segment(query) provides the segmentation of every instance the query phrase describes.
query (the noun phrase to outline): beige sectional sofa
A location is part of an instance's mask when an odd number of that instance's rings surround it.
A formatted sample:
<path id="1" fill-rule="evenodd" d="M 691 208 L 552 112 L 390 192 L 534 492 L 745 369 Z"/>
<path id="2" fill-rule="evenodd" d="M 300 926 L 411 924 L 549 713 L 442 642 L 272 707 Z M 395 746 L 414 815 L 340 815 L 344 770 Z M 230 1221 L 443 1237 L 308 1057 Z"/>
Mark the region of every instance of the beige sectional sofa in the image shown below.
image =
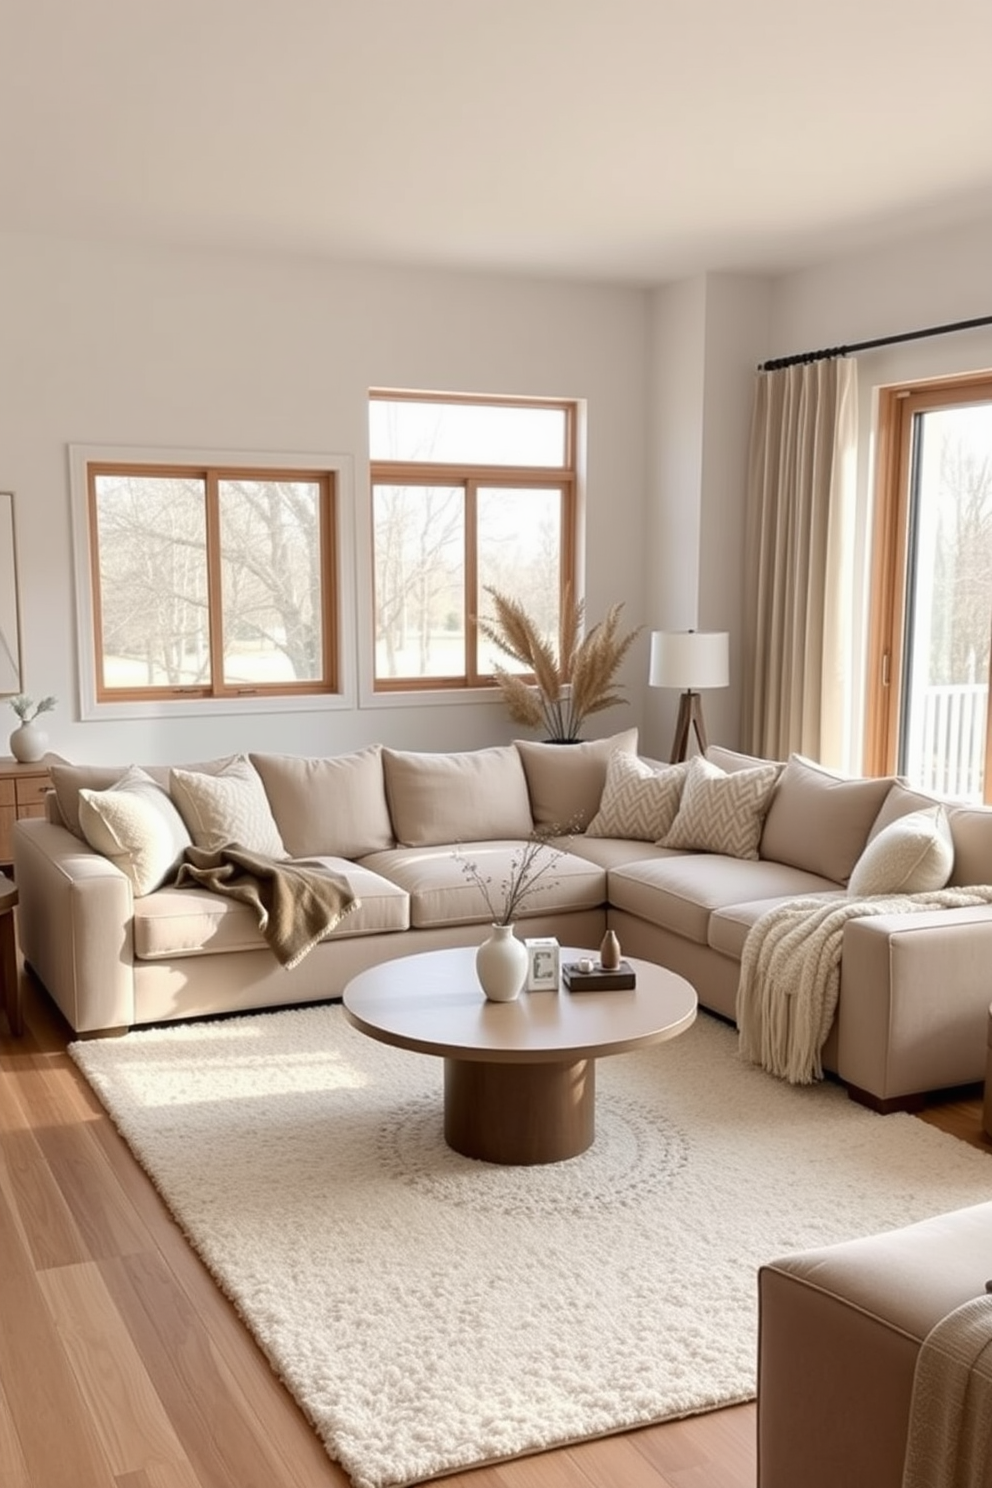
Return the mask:
<path id="1" fill-rule="evenodd" d="M 992 883 L 992 809 L 937 806 L 890 779 L 842 780 L 803 760 L 764 762 L 716 748 L 674 769 L 639 758 L 634 731 L 568 747 L 532 742 L 452 754 L 427 754 L 376 747 L 319 759 L 259 754 L 170 768 L 126 769 L 50 763 L 54 786 L 47 819 L 18 822 L 14 839 L 20 937 L 25 959 L 78 1034 L 95 1033 L 149 1023 L 339 997 L 351 976 L 377 961 L 439 947 L 479 943 L 490 915 L 458 856 L 469 854 L 498 884 L 530 832 L 568 825 L 565 850 L 519 920 L 519 935 L 555 935 L 564 944 L 595 947 L 611 925 L 626 952 L 673 968 L 693 982 L 703 1007 L 733 1019 L 742 947 L 751 924 L 775 903 L 809 894 L 845 897 L 853 874 L 868 883 L 884 829 L 928 811 L 941 819 L 935 845 L 953 884 Z M 978 1081 L 984 1076 L 992 951 L 992 904 L 852 919 L 844 929 L 840 1001 L 823 1060 L 858 1096 L 881 1109 L 910 1104 L 927 1091 Z M 347 876 L 361 903 L 291 972 L 278 965 L 245 904 L 169 881 L 191 830 L 197 844 L 274 844 L 292 859 L 314 860 Z M 130 841 L 114 813 L 134 797 L 169 818 L 153 845 Z"/>

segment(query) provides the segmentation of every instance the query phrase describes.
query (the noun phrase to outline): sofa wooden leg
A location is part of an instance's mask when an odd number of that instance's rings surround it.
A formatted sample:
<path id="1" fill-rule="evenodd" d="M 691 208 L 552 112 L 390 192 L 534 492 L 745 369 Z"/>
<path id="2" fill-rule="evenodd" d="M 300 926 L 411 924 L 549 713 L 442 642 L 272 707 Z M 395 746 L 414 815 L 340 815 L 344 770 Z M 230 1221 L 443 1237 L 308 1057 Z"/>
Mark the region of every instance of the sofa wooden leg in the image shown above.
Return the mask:
<path id="1" fill-rule="evenodd" d="M 893 1098 L 882 1098 L 849 1083 L 846 1088 L 849 1098 L 882 1115 L 898 1112 L 917 1113 L 925 1108 L 927 1101 L 927 1092 L 919 1092 Z"/>

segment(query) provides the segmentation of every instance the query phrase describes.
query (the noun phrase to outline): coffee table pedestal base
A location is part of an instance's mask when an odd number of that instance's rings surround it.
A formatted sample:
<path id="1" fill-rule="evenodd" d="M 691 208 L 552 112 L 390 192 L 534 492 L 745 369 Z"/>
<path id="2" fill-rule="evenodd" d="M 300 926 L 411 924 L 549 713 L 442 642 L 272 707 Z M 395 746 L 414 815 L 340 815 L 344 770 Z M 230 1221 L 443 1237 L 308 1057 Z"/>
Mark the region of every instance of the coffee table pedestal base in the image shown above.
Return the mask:
<path id="1" fill-rule="evenodd" d="M 595 1060 L 586 1058 L 569 1064 L 488 1062 L 447 1058 L 444 1063 L 444 1136 L 449 1147 L 465 1156 L 503 1165 L 531 1165 L 557 1162 L 579 1155 L 591 1146 L 595 1135 Z"/>

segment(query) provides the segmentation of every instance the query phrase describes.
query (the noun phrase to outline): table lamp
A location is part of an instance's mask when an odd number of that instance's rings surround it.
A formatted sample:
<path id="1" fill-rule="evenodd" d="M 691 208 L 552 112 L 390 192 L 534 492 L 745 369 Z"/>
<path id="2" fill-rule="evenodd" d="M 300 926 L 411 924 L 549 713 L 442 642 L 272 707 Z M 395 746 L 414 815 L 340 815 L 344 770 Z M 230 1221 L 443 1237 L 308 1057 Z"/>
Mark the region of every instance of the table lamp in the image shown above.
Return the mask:
<path id="1" fill-rule="evenodd" d="M 707 745 L 700 692 L 705 689 L 729 686 L 729 634 L 725 632 L 699 632 L 691 630 L 686 632 L 653 631 L 651 639 L 649 686 L 682 689 L 671 757 L 671 764 L 684 760 L 688 750 L 690 728 L 694 728 L 701 753 L 705 753 Z"/>

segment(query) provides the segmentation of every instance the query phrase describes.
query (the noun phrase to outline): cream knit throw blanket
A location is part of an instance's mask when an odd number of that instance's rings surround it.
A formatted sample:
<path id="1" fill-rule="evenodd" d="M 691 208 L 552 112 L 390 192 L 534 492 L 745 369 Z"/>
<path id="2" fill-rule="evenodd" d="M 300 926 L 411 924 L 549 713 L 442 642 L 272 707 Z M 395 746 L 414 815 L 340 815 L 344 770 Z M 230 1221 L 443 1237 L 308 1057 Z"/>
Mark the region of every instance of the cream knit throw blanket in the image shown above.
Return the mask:
<path id="1" fill-rule="evenodd" d="M 782 902 L 755 922 L 744 943 L 735 1015 L 740 1032 L 740 1057 L 794 1084 L 807 1084 L 822 1078 L 821 1050 L 833 1023 L 839 993 L 841 951 L 844 927 L 850 918 L 992 904 L 992 886 L 976 886 L 916 894 L 848 898 L 809 896 Z"/>
<path id="2" fill-rule="evenodd" d="M 992 1488 L 992 1296 L 985 1295 L 969 1300 L 935 1325 L 922 1344 L 915 1371 L 902 1488 Z"/>

